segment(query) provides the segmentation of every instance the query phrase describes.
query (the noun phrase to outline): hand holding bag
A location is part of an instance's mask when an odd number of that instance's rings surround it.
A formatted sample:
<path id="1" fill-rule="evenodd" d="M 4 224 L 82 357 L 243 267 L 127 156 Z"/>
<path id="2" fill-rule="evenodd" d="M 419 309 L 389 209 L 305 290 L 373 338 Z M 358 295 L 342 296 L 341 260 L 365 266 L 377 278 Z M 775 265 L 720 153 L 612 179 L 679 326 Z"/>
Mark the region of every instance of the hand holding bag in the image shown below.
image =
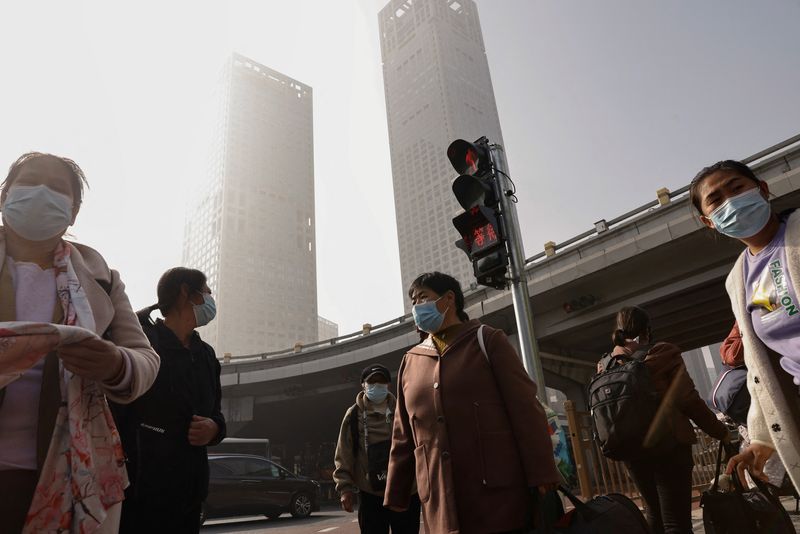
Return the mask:
<path id="1" fill-rule="evenodd" d="M 703 521 L 706 534 L 796 534 L 791 520 L 781 503 L 768 491 L 766 483 L 753 477 L 757 487 L 747 490 L 743 488 L 737 476 L 732 476 L 733 488 L 730 492 L 719 491 L 719 479 L 724 445 L 721 441 L 717 457 L 715 480 L 710 489 L 704 492 L 701 498 L 700 505 L 703 510 Z"/>

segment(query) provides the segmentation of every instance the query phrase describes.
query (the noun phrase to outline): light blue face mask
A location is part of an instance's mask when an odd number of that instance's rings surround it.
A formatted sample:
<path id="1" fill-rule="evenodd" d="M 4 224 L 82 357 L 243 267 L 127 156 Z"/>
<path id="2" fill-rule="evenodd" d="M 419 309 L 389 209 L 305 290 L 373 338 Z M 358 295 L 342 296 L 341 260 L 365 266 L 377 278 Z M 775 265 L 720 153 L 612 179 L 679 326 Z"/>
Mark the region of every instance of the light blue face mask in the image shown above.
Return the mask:
<path id="1" fill-rule="evenodd" d="M 21 237 L 30 241 L 44 241 L 62 235 L 71 223 L 72 219 L 73 204 L 71 199 L 66 195 L 57 192 L 42 184 L 37 186 L 11 186 L 2 209 L 2 216 L 5 224 Z"/>
<path id="2" fill-rule="evenodd" d="M 388 384 L 376 383 L 365 384 L 365 395 L 371 402 L 376 403 L 380 403 L 384 401 L 388 395 Z"/>
<path id="3" fill-rule="evenodd" d="M 440 329 L 445 317 L 444 313 L 439 311 L 436 304 L 442 297 L 440 297 L 434 301 L 430 301 L 412 306 L 412 313 L 415 322 L 419 330 L 432 334 L 436 333 Z"/>
<path id="4" fill-rule="evenodd" d="M 204 303 L 197 305 L 193 305 L 193 310 L 195 315 L 197 327 L 201 327 L 206 325 L 214 319 L 216 314 L 216 305 L 213 297 L 209 294 L 203 293 Z"/>
<path id="5" fill-rule="evenodd" d="M 759 233 L 768 224 L 771 214 L 771 206 L 761 194 L 761 190 L 757 187 L 728 199 L 708 216 L 718 231 L 723 234 L 738 239 L 746 239 Z"/>

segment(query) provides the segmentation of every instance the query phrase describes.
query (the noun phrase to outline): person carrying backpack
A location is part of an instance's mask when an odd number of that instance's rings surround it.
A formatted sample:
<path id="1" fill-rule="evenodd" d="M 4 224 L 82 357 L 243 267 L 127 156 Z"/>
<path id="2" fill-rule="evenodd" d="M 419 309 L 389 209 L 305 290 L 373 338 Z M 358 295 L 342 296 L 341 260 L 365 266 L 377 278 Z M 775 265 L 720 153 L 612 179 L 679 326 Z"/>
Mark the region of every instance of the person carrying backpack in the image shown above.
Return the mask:
<path id="1" fill-rule="evenodd" d="M 389 392 L 390 371 L 382 365 L 372 364 L 363 369 L 360 382 L 362 389 L 356 397 L 356 403 L 347 410 L 342 423 L 335 454 L 335 469 L 333 475 L 343 510 L 353 513 L 356 497 L 358 501 L 358 520 L 361 532 L 365 534 L 388 534 L 390 527 L 393 534 L 418 534 L 420 527 L 420 501 L 416 495 L 412 496 L 411 504 L 406 511 L 400 512 L 391 511 L 383 507 L 396 398 Z"/>
<path id="2" fill-rule="evenodd" d="M 693 459 L 691 445 L 696 442 L 696 436 L 690 420 L 711 436 L 727 442 L 729 437 L 727 428 L 708 407 L 697 391 L 688 373 L 679 348 L 674 344 L 662 342 L 653 344 L 650 319 L 647 313 L 639 307 L 624 307 L 618 313 L 612 338 L 615 346 L 610 356 L 603 359 L 603 372 L 611 372 L 614 367 L 634 358 L 643 360 L 658 406 L 649 428 L 642 431 L 646 438 L 640 454 L 633 455 L 625 461 L 629 471 L 641 494 L 645 504 L 648 523 L 655 534 L 688 534 L 692 532 L 691 503 Z M 647 400 L 641 399 L 641 405 L 645 406 Z"/>
<path id="3" fill-rule="evenodd" d="M 162 361 L 156 380 L 149 391 L 129 405 L 112 404 L 112 411 L 119 430 L 126 456 L 130 482 L 123 505 L 120 533 L 129 534 L 165 532 L 185 534 L 199 532 L 202 504 L 208 492 L 209 472 L 206 447 L 220 442 L 226 436 L 226 425 L 221 409 L 220 365 L 211 346 L 202 341 L 195 329 L 209 323 L 215 316 L 216 308 L 204 274 L 198 270 L 177 267 L 164 272 L 157 286 L 158 303 L 137 313 L 144 331 Z M 149 316 L 157 307 L 165 318 L 152 322 Z"/>

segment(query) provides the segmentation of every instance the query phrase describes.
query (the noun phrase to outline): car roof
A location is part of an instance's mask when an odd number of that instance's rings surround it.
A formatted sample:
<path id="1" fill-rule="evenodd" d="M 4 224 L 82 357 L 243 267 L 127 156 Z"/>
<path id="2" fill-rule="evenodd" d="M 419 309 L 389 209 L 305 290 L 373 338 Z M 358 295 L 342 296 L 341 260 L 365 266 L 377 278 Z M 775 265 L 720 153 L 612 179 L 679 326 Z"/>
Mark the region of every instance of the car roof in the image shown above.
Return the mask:
<path id="1" fill-rule="evenodd" d="M 208 458 L 213 459 L 230 458 L 257 459 L 267 461 L 271 463 L 275 463 L 263 456 L 249 454 L 233 453 L 208 453 Z"/>

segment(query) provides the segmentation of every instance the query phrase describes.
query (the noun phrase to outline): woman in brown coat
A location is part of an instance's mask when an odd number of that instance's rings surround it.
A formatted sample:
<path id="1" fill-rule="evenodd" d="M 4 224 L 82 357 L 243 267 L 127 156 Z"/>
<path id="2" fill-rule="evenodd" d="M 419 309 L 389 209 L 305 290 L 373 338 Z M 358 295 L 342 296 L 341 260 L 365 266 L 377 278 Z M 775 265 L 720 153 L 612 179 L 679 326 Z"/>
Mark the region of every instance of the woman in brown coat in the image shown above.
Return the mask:
<path id="1" fill-rule="evenodd" d="M 536 397 L 536 386 L 526 373 L 517 354 L 503 332 L 469 320 L 463 309 L 464 298 L 458 282 L 448 275 L 436 272 L 421 275 L 413 282 L 409 292 L 418 329 L 430 335 L 405 355 L 398 376 L 398 397 L 384 506 L 397 511 L 407 509 L 416 477 L 427 533 L 497 533 L 523 529 L 530 517 L 533 489 L 542 493 L 555 488 L 560 479 L 555 464 L 544 411 Z M 481 349 L 480 335 L 486 350 Z"/>
<path id="2" fill-rule="evenodd" d="M 629 461 L 627 466 L 645 502 L 647 519 L 654 534 L 688 534 L 692 532 L 691 515 L 691 496 L 693 461 L 691 446 L 697 440 L 690 419 L 705 432 L 718 439 L 728 441 L 727 428 L 708 407 L 697 391 L 684 363 L 679 347 L 671 343 L 652 343 L 650 319 L 645 311 L 637 307 L 625 307 L 618 312 L 616 320 L 617 326 L 612 336 L 615 347 L 611 355 L 629 357 L 639 350 L 648 349 L 644 361 L 652 379 L 653 387 L 661 395 L 661 406 L 651 426 L 651 435 L 658 444 L 659 454 Z"/>

